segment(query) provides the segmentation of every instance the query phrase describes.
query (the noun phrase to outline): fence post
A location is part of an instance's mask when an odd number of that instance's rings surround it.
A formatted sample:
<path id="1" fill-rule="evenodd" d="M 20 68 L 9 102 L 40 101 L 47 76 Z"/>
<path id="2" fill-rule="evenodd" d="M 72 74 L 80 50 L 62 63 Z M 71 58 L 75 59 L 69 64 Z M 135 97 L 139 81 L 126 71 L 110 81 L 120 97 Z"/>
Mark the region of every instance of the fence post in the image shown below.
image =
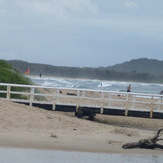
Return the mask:
<path id="1" fill-rule="evenodd" d="M 128 116 L 129 103 L 129 94 L 127 94 L 126 99 L 126 103 L 125 112 L 125 116 Z"/>
<path id="2" fill-rule="evenodd" d="M 77 90 L 77 99 L 76 112 L 78 112 L 78 108 L 80 107 L 80 102 L 79 98 L 80 94 L 79 90 Z"/>
<path id="3" fill-rule="evenodd" d="M 34 87 L 31 87 L 30 96 L 30 105 L 31 107 L 34 100 Z"/>
<path id="4" fill-rule="evenodd" d="M 57 98 L 56 90 L 54 90 L 53 102 L 52 106 L 52 110 L 55 110 L 56 108 L 56 96 Z"/>
<path id="5" fill-rule="evenodd" d="M 154 99 L 152 94 L 151 103 L 150 116 L 151 119 L 153 117 L 154 105 Z"/>
<path id="6" fill-rule="evenodd" d="M 104 96 L 102 91 L 101 94 L 101 103 L 100 114 L 103 114 L 104 110 Z"/>
<path id="7" fill-rule="evenodd" d="M 10 96 L 11 86 L 9 85 L 7 85 L 7 100 L 10 100 Z"/>

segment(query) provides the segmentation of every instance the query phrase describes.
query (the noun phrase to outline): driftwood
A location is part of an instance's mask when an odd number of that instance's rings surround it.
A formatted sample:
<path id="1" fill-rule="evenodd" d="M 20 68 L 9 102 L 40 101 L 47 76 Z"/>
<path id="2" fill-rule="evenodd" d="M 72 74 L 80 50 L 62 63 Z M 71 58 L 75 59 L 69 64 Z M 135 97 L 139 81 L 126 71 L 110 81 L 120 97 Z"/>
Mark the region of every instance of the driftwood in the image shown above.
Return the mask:
<path id="1" fill-rule="evenodd" d="M 158 141 L 163 140 L 162 138 L 158 138 L 161 136 L 161 131 L 163 131 L 163 127 L 162 129 L 159 129 L 156 134 L 156 135 L 151 138 L 147 139 L 142 139 L 138 142 L 128 143 L 123 145 L 122 148 L 127 149 L 140 147 L 138 148 L 145 148 L 150 149 L 159 148 L 163 149 L 163 145 L 159 144 L 157 144 Z"/>

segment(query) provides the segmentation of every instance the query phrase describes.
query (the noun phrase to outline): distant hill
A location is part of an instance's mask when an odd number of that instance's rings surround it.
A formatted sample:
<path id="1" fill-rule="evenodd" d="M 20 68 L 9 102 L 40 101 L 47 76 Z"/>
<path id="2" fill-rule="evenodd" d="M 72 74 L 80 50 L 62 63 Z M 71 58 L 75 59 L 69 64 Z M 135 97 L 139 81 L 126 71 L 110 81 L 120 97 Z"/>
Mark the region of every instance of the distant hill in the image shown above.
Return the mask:
<path id="1" fill-rule="evenodd" d="M 106 67 L 110 70 L 112 70 L 112 69 L 116 71 L 125 72 L 133 72 L 144 73 L 148 73 L 156 75 L 160 75 L 163 74 L 163 61 L 155 60 L 155 59 L 139 58 L 141 59 L 136 59 L 122 63 L 123 64 L 115 64 L 117 65 Z"/>
<path id="2" fill-rule="evenodd" d="M 89 67 L 79 68 L 81 67 L 72 67 L 56 66 L 44 64 L 32 63 L 27 62 L 19 60 L 14 60 L 6 61 L 9 63 L 19 71 L 22 73 L 26 73 L 25 72 L 29 67 L 30 69 L 30 75 L 35 75 L 39 76 L 39 75 L 41 71 L 42 76 L 52 76 L 59 77 L 80 78 L 95 79 L 106 80 L 110 80 L 127 81 L 131 81 L 152 82 L 156 82 L 163 83 L 163 71 L 162 73 L 163 67 L 163 61 L 156 60 L 144 58 L 140 58 L 142 59 L 137 59 L 126 62 L 112 66 L 106 67 L 93 68 Z"/>

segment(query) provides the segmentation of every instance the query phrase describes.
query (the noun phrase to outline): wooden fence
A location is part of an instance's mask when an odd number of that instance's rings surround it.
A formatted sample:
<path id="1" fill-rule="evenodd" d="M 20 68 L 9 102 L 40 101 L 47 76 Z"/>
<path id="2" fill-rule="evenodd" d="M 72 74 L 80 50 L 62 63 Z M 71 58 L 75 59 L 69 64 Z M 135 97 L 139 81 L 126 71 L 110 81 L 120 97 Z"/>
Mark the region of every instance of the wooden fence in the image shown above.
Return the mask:
<path id="1" fill-rule="evenodd" d="M 55 87 L 47 87 L 32 85 L 9 84 L 4 83 L 0 83 L 0 99 L 17 102 L 28 103 L 31 107 L 34 103 L 37 104 L 48 104 L 52 105 L 52 110 L 55 110 L 57 104 L 58 105 L 68 106 L 83 107 L 100 108 L 100 113 L 103 114 L 105 109 L 116 109 L 124 111 L 125 116 L 127 116 L 129 111 L 142 111 L 149 112 L 151 118 L 153 117 L 153 113 L 163 113 L 163 95 L 151 94 L 131 93 L 123 92 L 91 90 L 85 89 L 72 89 Z"/>

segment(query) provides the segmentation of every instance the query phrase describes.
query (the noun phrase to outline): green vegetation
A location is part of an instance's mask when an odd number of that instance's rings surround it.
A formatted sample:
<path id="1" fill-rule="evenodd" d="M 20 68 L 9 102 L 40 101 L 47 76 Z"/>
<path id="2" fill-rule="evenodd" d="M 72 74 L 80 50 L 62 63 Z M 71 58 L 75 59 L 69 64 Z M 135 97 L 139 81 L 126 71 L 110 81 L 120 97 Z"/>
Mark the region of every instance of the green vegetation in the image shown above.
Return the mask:
<path id="1" fill-rule="evenodd" d="M 20 84 L 25 84 L 27 85 L 32 84 L 30 80 L 22 75 L 15 69 L 9 64 L 5 61 L 4 60 L 0 60 L 0 83 L 5 83 Z"/>
<path id="2" fill-rule="evenodd" d="M 127 81 L 148 82 L 152 82 L 163 83 L 163 72 L 162 74 L 163 66 L 163 61 L 149 59 L 145 58 L 140 58 L 142 59 L 133 60 L 121 64 L 113 65 L 115 66 L 103 67 L 94 68 L 88 67 L 81 68 L 79 67 L 73 67 L 55 66 L 43 64 L 31 63 L 26 62 L 18 60 L 12 60 L 7 62 L 9 63 L 18 70 L 23 73 L 30 67 L 30 75 L 35 75 L 39 76 L 41 70 L 43 76 L 67 77 L 72 78 L 82 78 L 93 79 L 108 80 Z"/>
<path id="3" fill-rule="evenodd" d="M 5 61 L 4 60 L 0 60 L 0 83 L 4 83 L 19 84 L 29 85 L 33 83 L 28 79 L 19 73 L 18 71 Z M 22 91 L 26 90 L 26 88 L 14 87 L 12 87 L 12 91 Z M 14 94 L 12 94 L 11 98 L 19 98 L 21 97 L 22 99 L 22 96 Z M 7 90 L 7 87 L 5 86 L 0 86 L 0 90 Z M 2 94 L 0 94 L 0 97 L 6 97 L 6 94 L 4 93 Z"/>
<path id="4" fill-rule="evenodd" d="M 146 73 L 157 75 L 159 75 L 163 74 L 162 69 L 163 71 L 163 61 L 156 60 L 154 59 L 141 58 L 139 59 L 134 59 L 130 61 L 125 62 L 121 64 L 117 64 L 113 66 L 107 67 L 109 70 L 114 69 L 115 71 L 128 72 Z"/>

